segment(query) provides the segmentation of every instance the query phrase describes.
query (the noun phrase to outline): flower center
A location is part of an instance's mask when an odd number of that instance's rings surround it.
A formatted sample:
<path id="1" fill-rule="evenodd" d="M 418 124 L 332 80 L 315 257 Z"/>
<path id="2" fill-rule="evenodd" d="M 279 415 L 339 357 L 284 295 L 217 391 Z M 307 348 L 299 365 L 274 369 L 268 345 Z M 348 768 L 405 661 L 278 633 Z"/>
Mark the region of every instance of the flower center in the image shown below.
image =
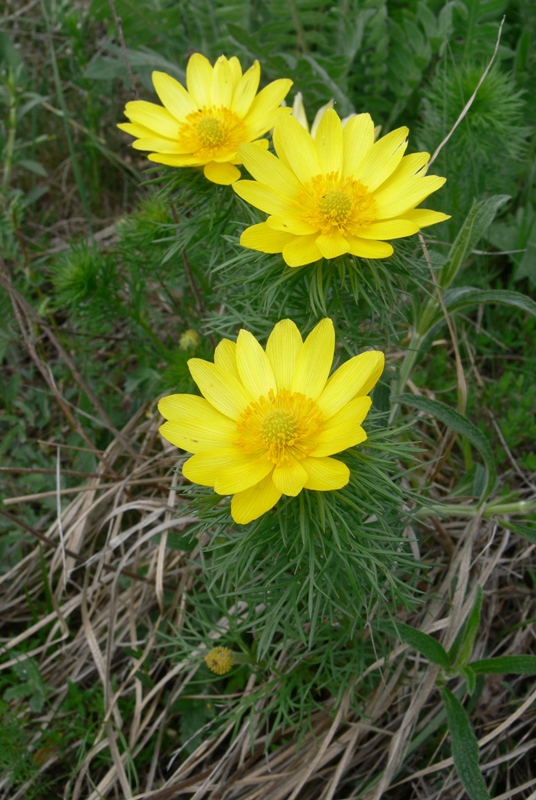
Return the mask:
<path id="1" fill-rule="evenodd" d="M 298 194 L 298 201 L 303 208 L 302 219 L 325 235 L 331 235 L 337 232 L 341 234 L 359 235 L 359 228 L 370 224 L 376 220 L 376 202 L 373 196 L 363 184 L 351 178 L 340 178 L 338 171 L 327 174 L 315 176 L 310 183 L 303 187 Z"/>
<path id="2" fill-rule="evenodd" d="M 217 156 L 235 154 L 239 144 L 246 140 L 244 124 L 241 118 L 228 108 L 211 106 L 202 108 L 189 114 L 181 125 L 179 131 L 178 140 L 184 151 L 206 161 Z"/>
<path id="3" fill-rule="evenodd" d="M 290 461 L 289 455 L 298 460 L 305 458 L 315 446 L 315 435 L 323 422 L 320 410 L 314 401 L 302 394 L 283 389 L 277 395 L 271 390 L 267 396 L 261 396 L 258 401 L 252 402 L 243 412 L 237 424 L 238 437 L 234 444 L 246 452 L 266 458 L 276 466 L 280 466 Z"/>
<path id="4" fill-rule="evenodd" d="M 352 208 L 352 199 L 347 192 L 339 188 L 335 188 L 327 191 L 320 199 L 318 203 L 318 207 L 321 213 L 327 218 L 332 220 L 336 223 L 341 223 L 345 222 Z"/>
<path id="5" fill-rule="evenodd" d="M 201 143 L 206 147 L 210 147 L 221 144 L 224 138 L 224 132 L 223 127 L 220 121 L 214 117 L 207 116 L 200 118 L 196 125 L 196 129 L 197 135 Z"/>

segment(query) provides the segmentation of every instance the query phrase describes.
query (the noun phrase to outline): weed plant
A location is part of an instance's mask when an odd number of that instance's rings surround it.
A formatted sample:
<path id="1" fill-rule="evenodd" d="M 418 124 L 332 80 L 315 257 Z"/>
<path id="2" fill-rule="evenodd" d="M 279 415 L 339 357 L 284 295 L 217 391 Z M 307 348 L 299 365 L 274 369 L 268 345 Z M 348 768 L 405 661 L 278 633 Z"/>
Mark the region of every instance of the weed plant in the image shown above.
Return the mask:
<path id="1" fill-rule="evenodd" d="M 194 797 L 325 799 L 394 797 L 530 798 L 534 790 L 534 595 L 536 519 L 534 440 L 536 236 L 534 146 L 535 16 L 526 0 L 388 3 L 384 0 L 341 0 L 321 7 L 310 0 L 229 3 L 101 0 L 76 5 L 45 0 L 24 7 L 8 0 L 0 29 L 0 279 L 0 413 L 3 490 L 0 511 L 0 798 Z M 378 261 L 346 255 L 291 269 L 280 256 L 243 248 L 239 235 L 267 216 L 195 169 L 151 165 L 116 127 L 129 100 L 156 100 L 150 74 L 163 71 L 184 84 L 189 56 L 237 56 L 244 68 L 259 59 L 263 84 L 292 77 L 288 105 L 301 91 L 309 119 L 332 98 L 339 116 L 368 111 L 383 135 L 405 124 L 410 128 L 410 150 L 437 153 L 432 171 L 448 180 L 429 205 L 452 216 L 448 222 L 396 243 L 394 256 Z M 305 337 L 327 316 L 337 331 L 334 369 L 370 348 L 385 351 L 387 366 L 373 393 L 365 442 L 336 456 L 350 468 L 350 484 L 333 492 L 304 491 L 244 526 L 232 522 L 227 499 L 184 479 L 184 454 L 161 438 L 156 402 L 162 395 L 199 393 L 188 369 L 189 358 L 211 361 L 218 342 L 248 329 L 264 346 L 277 321 L 290 317 Z M 210 670 L 204 657 L 223 646 L 233 665 L 220 675 Z"/>

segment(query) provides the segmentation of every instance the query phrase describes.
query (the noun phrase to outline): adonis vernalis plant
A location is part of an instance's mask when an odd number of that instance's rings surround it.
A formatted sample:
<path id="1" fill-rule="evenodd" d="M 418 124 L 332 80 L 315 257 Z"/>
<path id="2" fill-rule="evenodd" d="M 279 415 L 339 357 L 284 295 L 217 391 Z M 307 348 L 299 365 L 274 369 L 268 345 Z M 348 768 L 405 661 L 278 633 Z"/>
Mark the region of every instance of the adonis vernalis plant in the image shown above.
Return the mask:
<path id="1" fill-rule="evenodd" d="M 238 147 L 242 162 L 255 180 L 242 180 L 232 185 L 240 197 L 270 215 L 267 221 L 247 228 L 241 235 L 240 243 L 245 247 L 268 253 L 281 253 L 288 266 L 297 267 L 325 258 L 331 259 L 346 253 L 367 258 L 384 258 L 393 254 L 393 246 L 387 240 L 410 236 L 422 228 L 449 219 L 447 214 L 415 207 L 444 184 L 445 178 L 425 174 L 429 153 L 420 153 L 404 156 L 407 145 L 408 128 L 402 126 L 374 142 L 374 124 L 369 114 L 360 114 L 350 118 L 344 127 L 335 110 L 326 109 L 313 137 L 294 117 L 281 117 L 275 127 L 273 138 L 277 156 L 246 144 Z"/>
<path id="2" fill-rule="evenodd" d="M 213 67 L 203 55 L 195 52 L 189 60 L 186 74 L 187 90 L 172 77 L 162 72 L 153 72 L 152 77 L 154 86 L 163 106 L 144 101 L 132 101 L 126 104 L 125 114 L 131 122 L 117 125 L 121 129 L 137 138 L 132 147 L 144 151 L 151 151 L 148 157 L 151 161 L 175 167 L 203 167 L 205 178 L 219 184 L 230 184 L 240 178 L 238 148 L 242 143 L 254 143 L 256 147 L 268 147 L 268 142 L 259 138 L 273 127 L 280 115 L 291 112 L 280 105 L 293 83 L 288 79 L 279 79 L 269 84 L 257 94 L 261 70 L 257 60 L 244 74 L 237 58 L 220 56 Z"/>
<path id="3" fill-rule="evenodd" d="M 183 466 L 183 475 L 193 483 L 213 487 L 217 494 L 232 495 L 231 513 L 235 522 L 245 524 L 257 518 L 274 506 L 283 495 L 296 496 L 304 489 L 323 491 L 340 489 L 348 483 L 350 475 L 347 465 L 331 456 L 364 441 L 367 437 L 361 425 L 371 406 L 369 394 L 383 372 L 384 356 L 381 351 L 369 351 L 354 357 L 337 369 L 330 377 L 335 345 L 334 327 L 330 319 L 321 320 L 304 342 L 295 323 L 287 319 L 276 324 L 264 349 L 250 332 L 241 329 L 236 342 L 225 339 L 215 348 L 214 363 L 195 358 L 188 361 L 189 370 L 203 397 L 182 394 L 165 397 L 159 403 L 159 410 L 167 421 L 160 429 L 162 436 L 175 445 L 194 454 Z"/>

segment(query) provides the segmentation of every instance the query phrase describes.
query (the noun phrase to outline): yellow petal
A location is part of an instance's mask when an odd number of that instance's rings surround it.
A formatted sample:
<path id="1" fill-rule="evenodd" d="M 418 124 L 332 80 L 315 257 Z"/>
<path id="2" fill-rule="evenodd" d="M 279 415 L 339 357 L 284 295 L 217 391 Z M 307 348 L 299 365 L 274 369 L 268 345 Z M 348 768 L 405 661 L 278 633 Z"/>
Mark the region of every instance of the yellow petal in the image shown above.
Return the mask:
<path id="1" fill-rule="evenodd" d="M 212 413 L 204 411 L 198 417 L 185 415 L 179 420 L 166 421 L 159 429 L 160 434 L 172 444 L 188 452 L 197 453 L 224 447 L 231 447 L 237 435 L 236 423 L 219 413 L 207 403 Z"/>
<path id="2" fill-rule="evenodd" d="M 278 108 L 292 86 L 292 81 L 288 79 L 279 79 L 270 83 L 256 95 L 245 118 L 250 139 L 255 139 L 270 129 L 281 114 L 291 112 Z"/>
<path id="3" fill-rule="evenodd" d="M 426 170 L 425 168 L 430 158 L 429 154 L 425 152 L 418 152 L 403 157 L 400 163 L 392 174 L 381 188 L 383 190 L 398 183 L 403 185 L 408 179 L 414 176 L 424 177 Z"/>
<path id="4" fill-rule="evenodd" d="M 235 112 L 240 118 L 244 118 L 252 105 L 260 80 L 260 66 L 258 61 L 255 61 L 252 67 L 249 68 L 239 81 L 234 92 L 231 105 L 231 110 Z"/>
<path id="5" fill-rule="evenodd" d="M 414 209 L 404 213 L 404 218 L 416 223 L 421 228 L 445 221 L 451 218 L 450 215 L 426 209 Z"/>
<path id="6" fill-rule="evenodd" d="M 329 235 L 320 235 L 316 240 L 316 244 L 321 253 L 324 258 L 332 259 L 348 252 L 348 242 L 346 238 L 336 231 L 335 230 Z"/>
<path id="7" fill-rule="evenodd" d="M 367 226 L 356 229 L 356 233 L 360 238 L 369 239 L 395 239 L 413 235 L 418 232 L 420 226 L 416 223 L 406 218 L 404 219 L 395 219 L 378 222 L 373 223 Z"/>
<path id="8" fill-rule="evenodd" d="M 155 134 L 171 139 L 175 139 L 178 137 L 180 125 L 167 109 L 152 103 L 145 101 L 131 101 L 126 104 L 125 109 L 125 115 L 129 118 L 131 122 L 141 125 L 151 130 Z"/>
<path id="9" fill-rule="evenodd" d="M 321 253 L 316 243 L 317 233 L 306 236 L 292 236 L 292 238 L 283 248 L 282 253 L 286 264 L 291 267 L 297 267 L 317 261 L 322 257 Z M 279 234 L 291 236 L 292 234 Z"/>
<path id="10" fill-rule="evenodd" d="M 380 351 L 368 351 L 352 358 L 339 367 L 328 380 L 324 390 L 318 399 L 317 403 L 322 412 L 325 419 L 329 419 L 339 412 L 352 398 L 368 395 L 379 379 L 383 371 L 385 361 L 384 354 Z"/>
<path id="11" fill-rule="evenodd" d="M 244 200 L 259 209 L 268 214 L 277 215 L 298 214 L 301 208 L 290 197 L 286 197 L 275 191 L 271 188 L 255 181 L 242 180 L 235 183 L 233 186 L 234 191 Z"/>
<path id="12" fill-rule="evenodd" d="M 293 321 L 286 319 L 277 323 L 270 334 L 267 344 L 266 353 L 270 361 L 276 381 L 278 390 L 291 388 L 293 378 L 299 353 L 303 344 L 301 334 Z"/>
<path id="13" fill-rule="evenodd" d="M 155 132 L 144 126 L 139 124 L 133 123 L 120 123 L 122 124 L 117 124 L 117 128 L 137 138 L 150 138 L 155 136 Z M 175 140 L 169 139 L 167 141 L 173 141 Z"/>
<path id="14" fill-rule="evenodd" d="M 214 486 L 220 474 L 231 467 L 236 461 L 244 457 L 243 451 L 235 447 L 231 447 L 219 448 L 197 454 L 187 460 L 184 464 L 182 470 L 184 476 L 193 483 L 206 486 Z"/>
<path id="15" fill-rule="evenodd" d="M 301 126 L 299 122 L 290 115 L 280 117 L 274 129 L 274 145 L 278 154 L 282 152 L 286 160 L 291 166 L 294 173 L 302 184 L 308 184 L 313 177 L 321 172 L 314 141 L 309 133 Z"/>
<path id="16" fill-rule="evenodd" d="M 186 74 L 188 91 L 198 109 L 211 105 L 211 97 L 212 75 L 213 69 L 208 59 L 199 53 L 194 53 L 190 58 L 188 62 Z"/>
<path id="17" fill-rule="evenodd" d="M 306 339 L 298 355 L 295 374 L 292 383 L 292 391 L 303 393 L 306 397 L 316 400 L 324 390 L 333 361 L 335 342 L 335 333 L 331 319 L 325 318 L 319 322 Z"/>
<path id="18" fill-rule="evenodd" d="M 274 468 L 272 479 L 277 489 L 287 496 L 296 496 L 303 488 L 308 479 L 308 474 L 301 464 L 289 454 L 287 453 L 288 463 Z"/>
<path id="19" fill-rule="evenodd" d="M 236 352 L 236 362 L 241 381 L 246 389 L 255 398 L 262 396 L 268 396 L 269 391 L 277 388 L 275 379 L 270 362 L 264 350 L 255 337 L 248 331 L 242 329 L 238 334 Z"/>
<path id="20" fill-rule="evenodd" d="M 276 488 L 270 475 L 265 478 L 255 486 L 243 492 L 235 494 L 231 503 L 231 514 L 235 522 L 239 524 L 246 524 L 256 519 L 271 509 L 277 503 L 281 496 L 281 492 Z"/>
<path id="21" fill-rule="evenodd" d="M 342 172 L 343 158 L 343 134 L 341 121 L 334 110 L 328 108 L 323 115 L 316 131 L 314 139 L 320 165 L 321 171 L 325 173 L 338 172 Z"/>
<path id="22" fill-rule="evenodd" d="M 234 459 L 233 463 L 220 472 L 214 485 L 214 489 L 217 494 L 226 495 L 244 491 L 257 484 L 273 471 L 273 463 L 266 459 L 259 459 L 242 453 L 241 457 Z"/>
<path id="23" fill-rule="evenodd" d="M 237 57 L 233 56 L 228 61 L 231 72 L 232 78 L 233 91 L 235 91 L 242 77 L 242 69 L 239 61 Z"/>
<path id="24" fill-rule="evenodd" d="M 236 364 L 236 343 L 224 338 L 215 348 L 214 357 L 214 363 L 225 373 L 230 375 L 238 381 L 240 382 L 240 378 Z"/>
<path id="25" fill-rule="evenodd" d="M 403 217 L 407 211 L 411 210 L 431 194 L 439 189 L 445 182 L 447 178 L 432 175 L 428 176 L 411 178 L 404 183 L 392 183 L 384 189 L 383 185 L 374 195 L 377 205 L 377 218 L 381 220 L 399 216 Z"/>
<path id="26" fill-rule="evenodd" d="M 176 80 L 164 72 L 154 71 L 152 75 L 153 84 L 160 100 L 167 109 L 177 120 L 182 121 L 189 114 L 196 110 L 195 104 L 186 89 Z"/>
<path id="27" fill-rule="evenodd" d="M 216 365 L 201 359 L 193 358 L 188 361 L 188 366 L 193 379 L 204 397 L 218 410 L 226 416 L 237 420 L 246 407 L 255 399 L 248 393 L 241 383 L 225 372 Z"/>
<path id="28" fill-rule="evenodd" d="M 354 177 L 364 162 L 368 154 L 374 143 L 374 124 L 369 114 L 359 114 L 350 119 L 343 129 L 343 172 L 345 177 Z"/>
<path id="29" fill-rule="evenodd" d="M 389 133 L 373 145 L 368 154 L 366 160 L 355 177 L 372 192 L 384 182 L 394 171 L 401 161 L 407 146 L 407 136 L 409 131 L 407 127 L 402 127 Z"/>
<path id="30" fill-rule="evenodd" d="M 349 245 L 348 252 L 355 256 L 372 259 L 389 257 L 395 251 L 390 243 L 357 238 L 353 236 L 347 236 Z"/>
<path id="31" fill-rule="evenodd" d="M 296 238 L 294 235 L 273 230 L 265 223 L 260 223 L 246 229 L 241 235 L 240 240 L 240 244 L 245 247 L 258 251 L 268 253 L 281 253 L 286 245 L 291 242 Z"/>
<path id="32" fill-rule="evenodd" d="M 344 463 L 332 458 L 327 457 L 323 458 L 307 458 L 302 463 L 308 474 L 308 479 L 304 488 L 317 491 L 330 491 L 342 488 L 349 482 L 350 474 L 348 467 Z"/>
<path id="33" fill-rule="evenodd" d="M 318 228 L 310 224 L 303 219 L 300 214 L 290 212 L 283 216 L 272 215 L 267 219 L 267 223 L 270 228 L 298 235 L 310 235 L 318 232 Z"/>
<path id="34" fill-rule="evenodd" d="M 286 167 L 272 154 L 263 150 L 255 145 L 247 143 L 239 146 L 238 154 L 249 173 L 260 183 L 286 197 L 292 198 L 296 196 L 301 187 L 299 182 L 293 173 Z"/>
<path id="35" fill-rule="evenodd" d="M 216 107 L 222 107 L 229 108 L 231 104 L 233 92 L 233 78 L 231 69 L 228 61 L 226 57 L 222 55 L 216 61 L 212 72 L 211 91 L 212 105 Z"/>
<path id="36" fill-rule="evenodd" d="M 148 159 L 153 162 L 175 167 L 192 166 L 201 166 L 202 162 L 196 157 L 189 154 L 180 155 L 152 153 L 148 155 Z"/>
<path id="37" fill-rule="evenodd" d="M 152 151 L 157 153 L 181 155 L 185 154 L 185 148 L 179 144 L 179 142 L 168 139 L 160 138 L 156 138 L 154 134 L 150 137 L 137 139 L 132 145 L 134 149 L 145 151 Z"/>
<path id="38" fill-rule="evenodd" d="M 228 162 L 220 163 L 213 161 L 208 163 L 204 167 L 204 174 L 207 179 L 219 185 L 230 185 L 241 178 L 240 170 L 235 166 Z"/>
<path id="39" fill-rule="evenodd" d="M 336 414 L 329 420 L 323 424 L 321 429 L 315 436 L 316 447 L 310 453 L 310 457 L 323 457 L 332 455 L 354 446 L 366 440 L 367 436 L 361 425 L 371 406 L 371 397 L 357 397 L 348 403 Z"/>

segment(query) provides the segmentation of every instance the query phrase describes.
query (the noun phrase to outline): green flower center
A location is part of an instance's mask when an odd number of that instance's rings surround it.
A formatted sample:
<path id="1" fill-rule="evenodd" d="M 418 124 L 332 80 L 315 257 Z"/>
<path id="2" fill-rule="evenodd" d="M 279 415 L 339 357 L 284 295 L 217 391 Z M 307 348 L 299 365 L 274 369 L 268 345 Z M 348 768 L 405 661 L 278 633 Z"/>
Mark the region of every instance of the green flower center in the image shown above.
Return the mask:
<path id="1" fill-rule="evenodd" d="M 197 136 L 204 147 L 213 147 L 221 144 L 225 137 L 225 133 L 222 124 L 216 117 L 206 116 L 200 119 L 197 123 L 196 128 Z"/>
<path id="2" fill-rule="evenodd" d="M 347 218 L 352 209 L 353 203 L 352 198 L 348 195 L 346 191 L 336 188 L 327 191 L 325 195 L 320 198 L 318 203 L 318 207 L 321 213 L 332 220 L 337 223 L 343 223 Z"/>
<path id="3" fill-rule="evenodd" d="M 297 428 L 297 422 L 294 415 L 284 410 L 276 409 L 267 415 L 262 422 L 261 430 L 261 434 L 268 446 L 275 445 L 287 445 L 294 439 Z"/>

